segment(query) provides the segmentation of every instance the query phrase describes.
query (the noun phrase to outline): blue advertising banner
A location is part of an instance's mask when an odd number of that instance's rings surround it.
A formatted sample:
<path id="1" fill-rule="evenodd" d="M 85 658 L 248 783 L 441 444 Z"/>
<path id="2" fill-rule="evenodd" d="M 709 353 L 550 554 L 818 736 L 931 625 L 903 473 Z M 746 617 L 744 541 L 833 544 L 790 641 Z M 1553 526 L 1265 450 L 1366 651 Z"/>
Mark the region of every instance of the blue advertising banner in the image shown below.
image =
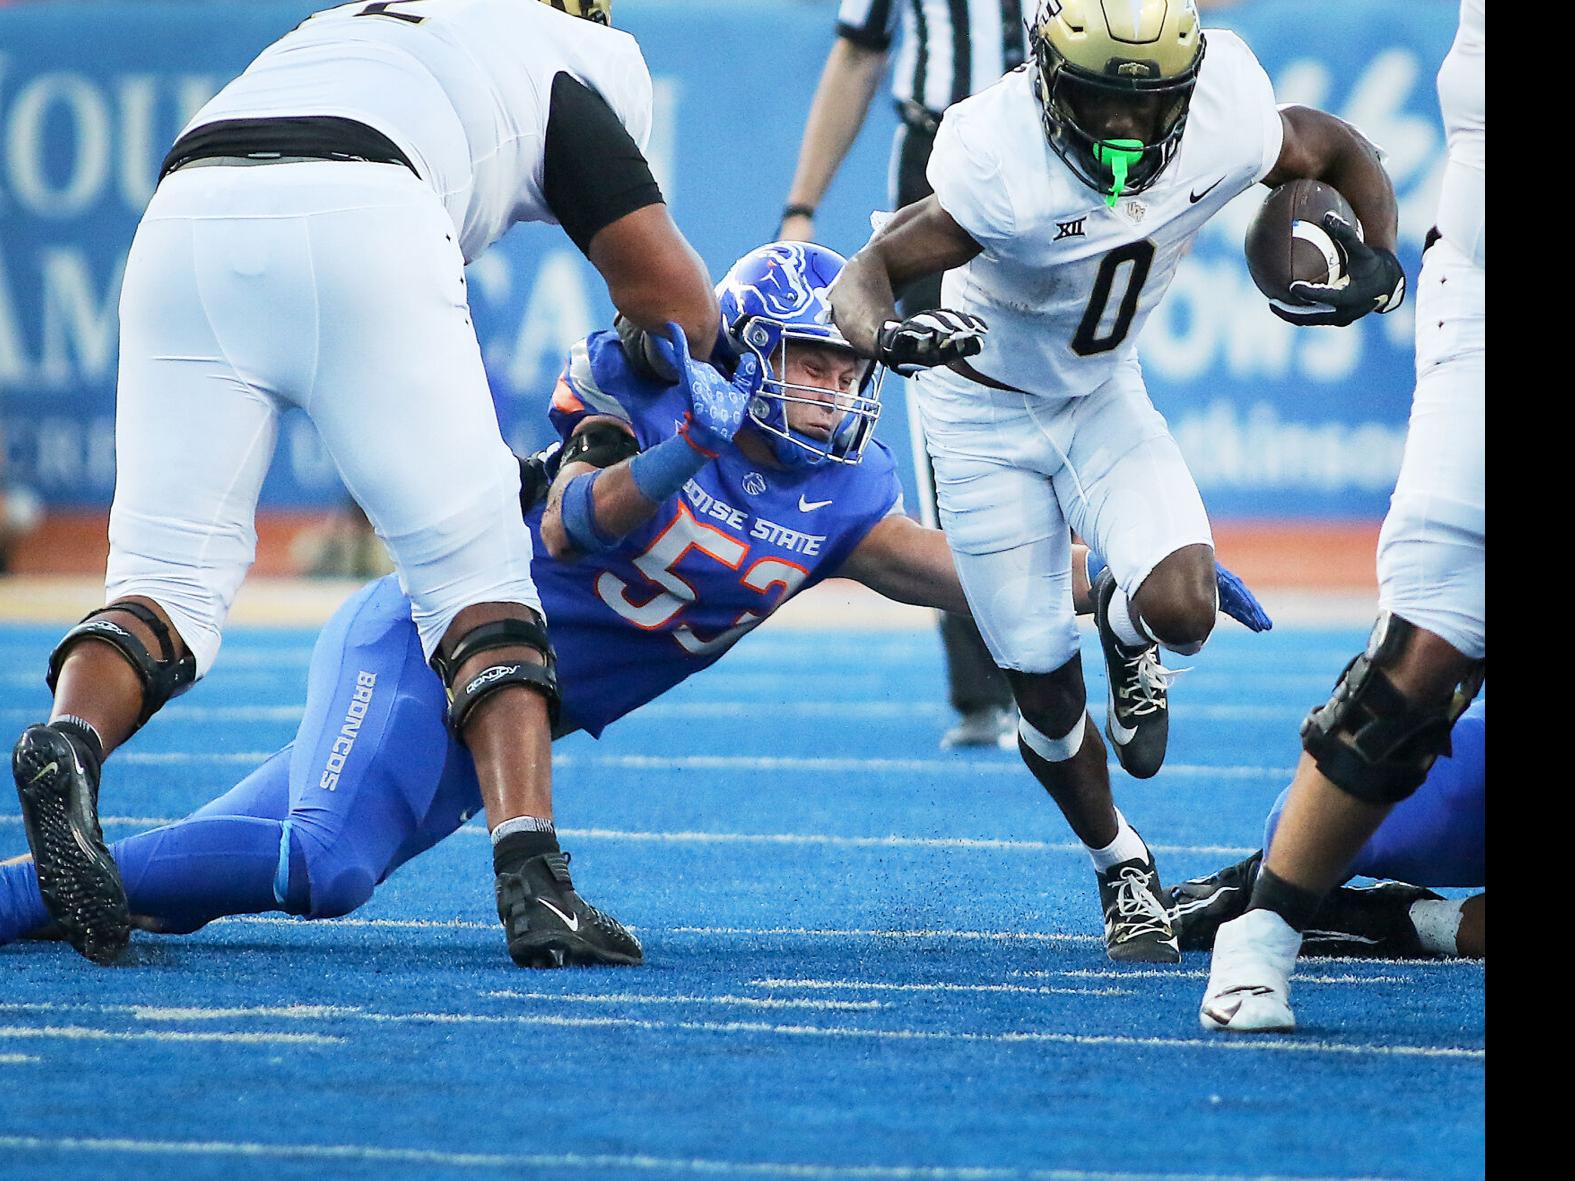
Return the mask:
<path id="1" fill-rule="evenodd" d="M 0 9 L 0 428 L 7 480 L 30 485 L 52 506 L 106 506 L 114 488 L 113 423 L 118 293 L 125 254 L 166 148 L 189 115 L 265 46 L 321 4 L 284 0 L 231 4 L 65 1 Z M 1411 308 L 1346 329 L 1296 330 L 1271 316 L 1246 274 L 1240 242 L 1262 190 L 1234 202 L 1202 235 L 1139 344 L 1155 403 L 1167 415 L 1217 518 L 1375 518 L 1382 515 L 1398 466 L 1411 385 Z M 638 36 L 653 74 L 657 109 L 650 155 L 676 219 L 715 275 L 772 233 L 794 164 L 802 125 L 834 28 L 835 4 L 768 0 L 745 4 L 697 0 L 618 0 L 618 23 Z M 1384 148 L 1401 201 L 1402 260 L 1413 277 L 1437 194 L 1444 145 L 1432 79 L 1453 35 L 1456 6 L 1446 0 L 1257 0 L 1209 16 L 1242 32 L 1267 67 L 1281 101 L 1315 104 L 1351 120 Z M 471 298 L 504 436 L 521 451 L 547 439 L 546 399 L 570 343 L 610 319 L 611 308 L 598 276 L 556 227 L 521 226 L 469 269 Z M 866 240 L 871 210 L 884 207 L 893 111 L 881 98 L 823 206 L 818 222 L 825 243 L 849 254 Z M 335 504 L 344 497 L 333 466 L 304 417 L 291 414 L 264 492 L 264 506 L 299 508 Z M 880 435 L 906 463 L 911 450 L 898 382 L 892 381 Z"/>

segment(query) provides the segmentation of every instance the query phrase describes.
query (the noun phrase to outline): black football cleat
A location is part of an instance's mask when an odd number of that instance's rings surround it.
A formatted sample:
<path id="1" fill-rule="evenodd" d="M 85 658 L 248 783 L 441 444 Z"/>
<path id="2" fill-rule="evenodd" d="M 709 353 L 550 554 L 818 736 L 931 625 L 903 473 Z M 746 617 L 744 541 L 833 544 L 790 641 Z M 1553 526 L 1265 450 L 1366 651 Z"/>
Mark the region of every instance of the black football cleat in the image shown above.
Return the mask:
<path id="1" fill-rule="evenodd" d="M 505 929 L 510 957 L 519 967 L 554 968 L 566 966 L 637 965 L 643 962 L 643 950 L 638 940 L 620 921 L 590 905 L 575 891 L 568 869 L 569 855 L 561 852 L 540 855 L 525 862 L 517 871 L 497 874 L 495 885 L 498 912 Z"/>
<path id="2" fill-rule="evenodd" d="M 1409 912 L 1413 903 L 1425 899 L 1442 899 L 1435 891 L 1397 881 L 1386 881 L 1363 887 L 1344 886 L 1331 891 L 1303 933 L 1301 955 L 1393 959 L 1427 959 L 1436 958 L 1422 946 Z"/>
<path id="3" fill-rule="evenodd" d="M 1109 688 L 1105 730 L 1123 769 L 1134 778 L 1145 779 L 1156 775 L 1163 763 L 1168 739 L 1168 684 L 1177 673 L 1162 666 L 1156 644 L 1133 648 L 1122 644 L 1108 624 L 1108 608 L 1116 589 L 1115 578 L 1107 568 L 1096 578 L 1093 588 L 1095 603 L 1094 614 L 1105 663 Z"/>
<path id="4" fill-rule="evenodd" d="M 1122 862 L 1096 874 L 1103 911 L 1107 953 L 1110 959 L 1117 962 L 1178 963 L 1181 958 L 1180 949 L 1166 911 L 1157 870 L 1151 857 Z"/>
<path id="5" fill-rule="evenodd" d="M 1263 855 L 1260 849 L 1244 860 L 1205 877 L 1189 880 L 1171 888 L 1169 892 L 1169 917 L 1182 951 L 1210 950 L 1213 946 L 1215 933 L 1222 924 L 1240 916 L 1247 908 Z"/>
<path id="6" fill-rule="evenodd" d="M 64 936 L 81 955 L 98 964 L 111 964 L 129 942 L 130 920 L 126 896 L 119 872 L 103 838 L 97 814 L 98 785 L 87 771 L 68 737 L 48 725 L 33 725 L 24 731 L 13 749 L 13 771 L 26 835 L 36 866 L 40 893 L 50 914 Z"/>

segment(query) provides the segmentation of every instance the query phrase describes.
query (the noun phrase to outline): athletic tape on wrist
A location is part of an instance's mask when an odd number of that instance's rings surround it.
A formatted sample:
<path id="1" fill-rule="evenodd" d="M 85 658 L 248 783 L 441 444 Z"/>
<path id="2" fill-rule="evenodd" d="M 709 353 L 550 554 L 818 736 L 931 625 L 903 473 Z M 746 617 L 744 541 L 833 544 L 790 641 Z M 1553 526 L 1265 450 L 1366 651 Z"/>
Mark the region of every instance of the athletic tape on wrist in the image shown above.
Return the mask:
<path id="1" fill-rule="evenodd" d="M 678 492 L 711 458 L 682 435 L 677 435 L 643 451 L 630 461 L 630 473 L 640 493 L 653 503 L 659 504 Z"/>
<path id="2" fill-rule="evenodd" d="M 594 498 L 594 484 L 602 471 L 585 473 L 570 480 L 564 490 L 561 503 L 561 518 L 566 532 L 575 549 L 584 554 L 605 552 L 615 546 L 619 539 L 603 532 L 597 525 Z"/>

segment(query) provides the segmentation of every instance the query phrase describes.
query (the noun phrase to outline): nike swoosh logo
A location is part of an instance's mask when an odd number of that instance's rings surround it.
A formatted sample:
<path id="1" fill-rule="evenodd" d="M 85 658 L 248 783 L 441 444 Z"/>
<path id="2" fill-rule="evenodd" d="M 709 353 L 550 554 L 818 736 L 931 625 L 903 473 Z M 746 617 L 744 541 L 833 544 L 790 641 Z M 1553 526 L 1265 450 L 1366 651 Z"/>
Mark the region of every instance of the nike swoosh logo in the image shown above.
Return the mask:
<path id="1" fill-rule="evenodd" d="M 577 916 L 571 916 L 563 911 L 551 902 L 543 898 L 536 898 L 538 902 L 558 916 L 567 926 L 571 932 L 578 932 L 580 921 Z"/>
<path id="2" fill-rule="evenodd" d="M 58 771 L 59 767 L 57 761 L 52 761 L 43 767 L 29 782 L 34 784 L 47 775 Z"/>
<path id="3" fill-rule="evenodd" d="M 1191 203 L 1196 203 L 1202 199 L 1223 181 L 1224 177 L 1221 177 L 1214 182 L 1200 193 L 1192 190 L 1189 194 Z"/>
<path id="4" fill-rule="evenodd" d="M 1108 698 L 1107 717 L 1107 727 L 1111 738 L 1119 746 L 1124 746 L 1129 743 L 1138 732 L 1136 727 L 1128 727 L 1121 724 L 1118 719 L 1115 698 L 1113 694 Z"/>
<path id="5" fill-rule="evenodd" d="M 801 493 L 799 501 L 799 510 L 802 512 L 809 512 L 829 505 L 834 502 L 830 499 L 819 501 L 807 501 Z"/>

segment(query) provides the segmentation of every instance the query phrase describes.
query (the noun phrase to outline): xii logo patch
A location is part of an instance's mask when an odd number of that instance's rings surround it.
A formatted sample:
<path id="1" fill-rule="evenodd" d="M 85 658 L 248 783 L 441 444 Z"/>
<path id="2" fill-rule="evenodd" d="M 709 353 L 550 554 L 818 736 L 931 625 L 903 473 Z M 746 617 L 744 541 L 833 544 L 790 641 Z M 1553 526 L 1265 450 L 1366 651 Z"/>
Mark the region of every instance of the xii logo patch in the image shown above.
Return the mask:
<path id="1" fill-rule="evenodd" d="M 1057 222 L 1057 233 L 1053 241 L 1059 241 L 1067 238 L 1085 236 L 1084 225 L 1086 218 L 1080 218 L 1065 222 Z"/>

